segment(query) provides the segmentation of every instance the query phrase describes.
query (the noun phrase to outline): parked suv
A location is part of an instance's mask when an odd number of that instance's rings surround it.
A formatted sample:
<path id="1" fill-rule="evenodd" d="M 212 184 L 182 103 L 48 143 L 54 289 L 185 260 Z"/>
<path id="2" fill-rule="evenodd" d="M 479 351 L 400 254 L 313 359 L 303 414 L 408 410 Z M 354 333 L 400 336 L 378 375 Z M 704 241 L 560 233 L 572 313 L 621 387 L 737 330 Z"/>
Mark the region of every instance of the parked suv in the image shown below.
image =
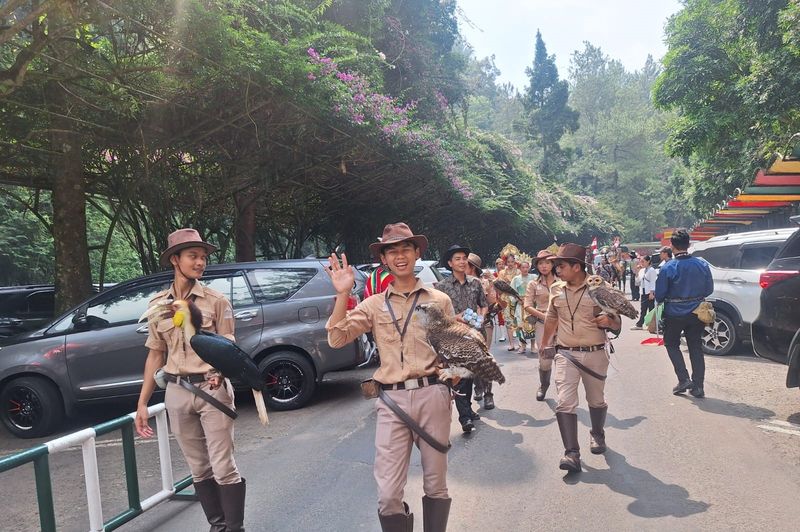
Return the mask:
<path id="1" fill-rule="evenodd" d="M 37 437 L 53 432 L 65 413 L 69 416 L 77 406 L 94 401 L 138 397 L 147 350 L 144 346 L 148 325 L 136 322 L 154 295 L 169 286 L 173 273 L 164 272 L 122 283 L 89 299 L 80 305 L 34 331 L 0 342 L 0 421 L 18 437 Z M 254 358 L 267 383 L 266 402 L 271 409 L 280 410 L 300 408 L 310 400 L 317 384 L 327 372 L 354 367 L 365 360 L 362 346 L 358 341 L 340 350 L 328 347 L 325 324 L 333 309 L 335 292 L 320 260 L 292 260 L 231 264 L 209 265 L 201 282 L 226 295 L 232 303 L 236 325 L 236 343 Z"/>
<path id="2" fill-rule="evenodd" d="M 55 287 L 51 284 L 40 284 L 36 285 L 29 285 L 0 287 L 0 338 L 6 338 L 39 328 L 52 320 L 55 313 Z M 100 290 L 98 285 L 94 285 L 92 291 L 97 294 Z M 106 283 L 104 288 L 108 289 L 116 283 Z"/>
<path id="3" fill-rule="evenodd" d="M 713 355 L 726 355 L 732 353 L 741 342 L 750 342 L 750 326 L 759 314 L 761 288 L 759 284 L 760 275 L 795 229 L 790 228 L 739 233 L 715 237 L 693 245 L 691 251 L 694 256 L 703 258 L 709 262 L 714 284 L 714 293 L 707 299 L 713 303 L 717 316 L 715 323 L 707 327 L 703 336 L 703 349 L 705 353 Z"/>
<path id="4" fill-rule="evenodd" d="M 27 286 L 0 287 L 0 339 L 34 329 L 52 319 L 54 312 L 54 287 L 50 285 L 25 285 Z"/>
<path id="5" fill-rule="evenodd" d="M 754 350 L 758 356 L 781 362 L 790 364 L 790 372 L 786 386 L 797 387 L 800 370 L 800 230 L 795 229 L 793 234 L 779 251 L 760 277 L 760 283 L 762 288 L 760 314 L 752 325 L 752 339 Z M 800 216 L 794 216 L 792 220 L 800 226 Z"/>

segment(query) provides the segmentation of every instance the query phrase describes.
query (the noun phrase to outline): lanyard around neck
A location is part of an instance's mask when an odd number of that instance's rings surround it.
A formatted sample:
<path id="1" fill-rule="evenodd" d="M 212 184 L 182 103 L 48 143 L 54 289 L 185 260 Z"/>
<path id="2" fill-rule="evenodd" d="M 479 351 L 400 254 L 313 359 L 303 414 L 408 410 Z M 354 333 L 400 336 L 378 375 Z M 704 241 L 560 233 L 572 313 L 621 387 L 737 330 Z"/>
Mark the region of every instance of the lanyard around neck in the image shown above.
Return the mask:
<path id="1" fill-rule="evenodd" d="M 584 295 L 588 287 L 584 285 L 584 286 L 581 290 L 581 294 L 578 299 L 574 312 L 571 308 L 569 302 L 568 291 L 565 286 L 564 295 L 571 321 L 571 329 L 574 333 L 574 319 L 579 309 L 579 306 Z"/>
<path id="2" fill-rule="evenodd" d="M 385 303 L 392 319 L 394 325 L 400 337 L 401 345 L 401 349 L 400 353 L 401 357 L 401 366 L 404 359 L 404 352 L 403 341 L 413 314 L 421 294 L 421 290 L 418 290 L 415 295 L 410 309 L 407 313 L 402 329 L 401 328 L 392 307 L 389 297 L 389 290 L 385 294 Z"/>

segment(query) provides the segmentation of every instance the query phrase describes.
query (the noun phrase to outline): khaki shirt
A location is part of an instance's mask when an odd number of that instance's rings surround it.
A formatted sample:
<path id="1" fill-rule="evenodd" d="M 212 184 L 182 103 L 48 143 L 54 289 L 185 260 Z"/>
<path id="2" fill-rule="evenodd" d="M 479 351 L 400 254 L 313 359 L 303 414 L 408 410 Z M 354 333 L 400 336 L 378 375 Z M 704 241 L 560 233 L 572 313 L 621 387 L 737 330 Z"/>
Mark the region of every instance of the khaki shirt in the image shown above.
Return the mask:
<path id="1" fill-rule="evenodd" d="M 576 287 L 570 287 L 563 281 L 557 281 L 550 287 L 550 301 L 546 317 L 546 324 L 556 320 L 558 325 L 556 335 L 558 339 L 558 344 L 567 347 L 585 347 L 604 344 L 607 338 L 605 331 L 594 324 L 592 320 L 600 314 L 601 308 L 595 304 L 589 295 L 586 283 Z"/>
<path id="2" fill-rule="evenodd" d="M 212 369 L 212 366 L 202 360 L 194 351 L 185 339 L 183 328 L 175 326 L 171 318 L 149 321 L 149 329 L 145 347 L 155 351 L 166 352 L 166 364 L 163 371 L 178 375 L 204 373 Z M 202 329 L 225 337 L 235 342 L 234 331 L 235 324 L 231 305 L 227 298 L 221 293 L 195 282 L 189 296 L 195 296 L 194 302 L 202 314 Z M 160 292 L 151 299 L 150 305 L 157 301 L 177 298 L 173 283 L 169 289 Z"/>
<path id="3" fill-rule="evenodd" d="M 375 338 L 380 355 L 381 365 L 372 377 L 377 381 L 384 384 L 393 384 L 410 379 L 434 375 L 439 364 L 438 356 L 426 339 L 426 330 L 418 316 L 413 314 L 402 343 L 387 306 L 386 298 L 387 294 L 401 331 L 409 313 L 415 312 L 411 307 L 416 292 L 421 291 L 417 304 L 435 303 L 441 306 L 447 315 L 454 316 L 453 304 L 446 294 L 438 290 L 427 287 L 418 279 L 416 286 L 407 296 L 396 291 L 393 282 L 385 292 L 368 297 L 338 323 L 332 324 L 329 319 L 326 325 L 329 345 L 334 348 L 340 348 L 352 342 L 362 334 L 371 330 Z"/>
<path id="4" fill-rule="evenodd" d="M 531 307 L 542 312 L 546 312 L 549 306 L 550 290 L 546 284 L 543 277 L 539 277 L 538 279 L 530 281 L 527 286 L 525 293 L 524 302 L 524 307 Z"/>

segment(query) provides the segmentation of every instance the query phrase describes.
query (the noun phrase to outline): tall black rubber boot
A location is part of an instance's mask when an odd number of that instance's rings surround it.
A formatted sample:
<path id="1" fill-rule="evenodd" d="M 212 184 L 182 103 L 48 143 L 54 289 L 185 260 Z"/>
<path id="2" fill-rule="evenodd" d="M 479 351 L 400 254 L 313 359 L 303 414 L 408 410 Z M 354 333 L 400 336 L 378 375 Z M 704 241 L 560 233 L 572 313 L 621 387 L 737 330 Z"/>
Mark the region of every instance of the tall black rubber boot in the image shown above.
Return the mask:
<path id="1" fill-rule="evenodd" d="M 578 440 L 577 419 L 577 415 L 568 413 L 556 413 L 558 424 L 565 450 L 564 456 L 560 461 L 559 468 L 570 472 L 581 472 L 580 452 Z"/>
<path id="2" fill-rule="evenodd" d="M 604 428 L 607 410 L 607 406 L 600 408 L 589 408 L 592 428 L 590 432 L 590 451 L 594 454 L 603 454 L 607 449 L 605 441 L 605 435 Z"/>
<path id="3" fill-rule="evenodd" d="M 246 486 L 245 479 L 242 477 L 241 482 L 233 484 L 227 484 L 219 486 L 225 518 L 226 532 L 244 532 L 244 525 L 243 527 L 245 502 Z"/>
<path id="4" fill-rule="evenodd" d="M 406 502 L 403 503 L 405 512 L 400 514 L 383 515 L 379 513 L 379 519 L 382 532 L 413 532 L 413 514 L 409 512 L 409 508 Z"/>
<path id="5" fill-rule="evenodd" d="M 424 496 L 422 500 L 423 504 L 423 528 L 424 532 L 446 532 L 447 525 L 452 498 L 431 498 Z"/>
<path id="6" fill-rule="evenodd" d="M 544 371 L 539 369 L 540 382 L 540 386 L 537 392 L 536 397 L 537 401 L 544 401 L 546 393 L 550 385 L 551 370 Z"/>
<path id="7" fill-rule="evenodd" d="M 198 482 L 194 482 L 195 492 L 208 521 L 211 526 L 208 532 L 225 532 L 225 519 L 220 496 L 219 487 L 214 477 Z"/>

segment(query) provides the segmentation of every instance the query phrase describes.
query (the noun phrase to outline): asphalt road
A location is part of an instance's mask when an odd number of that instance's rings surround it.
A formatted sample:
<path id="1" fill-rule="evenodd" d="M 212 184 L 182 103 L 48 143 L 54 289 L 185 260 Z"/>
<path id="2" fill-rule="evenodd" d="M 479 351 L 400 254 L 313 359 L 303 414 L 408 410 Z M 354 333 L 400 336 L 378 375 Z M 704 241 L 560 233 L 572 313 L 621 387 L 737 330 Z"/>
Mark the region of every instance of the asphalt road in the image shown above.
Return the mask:
<path id="1" fill-rule="evenodd" d="M 509 381 L 496 391 L 497 409 L 482 413 L 474 434 L 464 438 L 454 416 L 451 437 L 449 484 L 453 504 L 450 523 L 451 530 L 541 531 L 546 530 L 794 530 L 800 514 L 797 498 L 800 490 L 800 393 L 784 388 L 785 367 L 745 354 L 707 359 L 706 399 L 672 396 L 675 378 L 663 347 L 639 345 L 648 334 L 626 329 L 618 340 L 607 386 L 609 452 L 596 457 L 588 452 L 588 414 L 583 397 L 579 413 L 584 472 L 567 476 L 556 467 L 563 451 L 554 416 L 553 387 L 547 402 L 536 402 L 537 361 L 530 355 L 511 354 L 498 342 L 493 349 Z M 370 369 L 331 374 L 312 405 L 295 412 L 271 412 L 269 428 L 259 425 L 251 398 L 242 397 L 237 425 L 237 461 L 248 483 L 246 527 L 254 531 L 378 531 L 373 473 L 374 402 L 361 399 L 357 384 L 371 373 Z M 87 530 L 80 450 L 57 454 L 51 461 L 60 530 Z M 31 467 L 4 474 L 0 487 L 3 530 L 35 530 L 38 525 Z M 204 519 L 199 504 L 170 500 L 124 526 L 120 530 L 203 531 Z M 98 447 L 105 518 L 126 508 L 120 445 L 113 440 Z M 156 443 L 137 443 L 142 497 L 157 491 L 159 483 Z M 421 467 L 415 450 L 406 495 L 421 531 Z M 27 447 L 28 442 L 2 435 L 0 452 Z M 81 422 L 90 424 L 126 411 L 89 412 Z M 187 471 L 173 442 L 176 475 Z"/>

